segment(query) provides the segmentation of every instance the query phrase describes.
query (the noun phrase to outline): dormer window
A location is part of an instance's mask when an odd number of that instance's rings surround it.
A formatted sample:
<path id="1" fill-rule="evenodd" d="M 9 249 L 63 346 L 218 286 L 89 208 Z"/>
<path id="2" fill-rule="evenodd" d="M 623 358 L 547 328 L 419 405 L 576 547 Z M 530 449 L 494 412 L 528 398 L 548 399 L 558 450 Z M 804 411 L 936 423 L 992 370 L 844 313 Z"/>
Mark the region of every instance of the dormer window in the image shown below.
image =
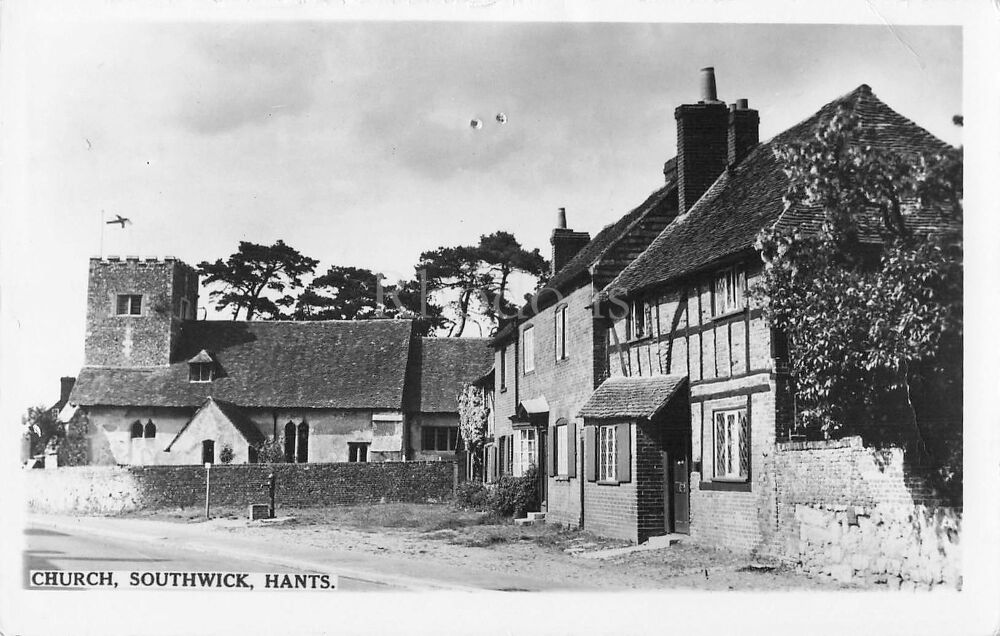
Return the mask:
<path id="1" fill-rule="evenodd" d="M 211 382 L 214 377 L 215 364 L 210 354 L 205 350 L 201 350 L 197 355 L 188 361 L 189 367 L 189 382 Z"/>

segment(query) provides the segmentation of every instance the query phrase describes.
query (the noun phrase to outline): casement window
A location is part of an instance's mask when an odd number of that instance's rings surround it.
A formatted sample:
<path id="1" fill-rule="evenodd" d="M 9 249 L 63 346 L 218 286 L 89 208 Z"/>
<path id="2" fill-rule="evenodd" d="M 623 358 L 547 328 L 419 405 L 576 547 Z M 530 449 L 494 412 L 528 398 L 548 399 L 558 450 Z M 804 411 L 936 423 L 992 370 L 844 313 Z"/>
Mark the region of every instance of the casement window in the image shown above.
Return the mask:
<path id="1" fill-rule="evenodd" d="M 745 408 L 714 411 L 714 462 L 716 479 L 746 481 L 749 474 L 749 425 Z"/>
<path id="2" fill-rule="evenodd" d="M 292 463 L 295 461 L 296 439 L 296 426 L 292 421 L 288 421 L 284 428 L 284 458 L 287 463 Z"/>
<path id="3" fill-rule="evenodd" d="M 600 426 L 598 430 L 598 481 L 616 481 L 616 426 Z"/>
<path id="4" fill-rule="evenodd" d="M 368 449 L 371 443 L 363 442 L 348 442 L 348 461 L 352 463 L 364 463 L 368 462 Z"/>
<path id="5" fill-rule="evenodd" d="M 515 432 L 514 441 L 514 450 L 512 472 L 513 476 L 521 476 L 532 466 L 537 465 L 536 450 L 536 431 L 533 429 L 522 429 Z"/>
<path id="6" fill-rule="evenodd" d="M 650 326 L 652 305 L 648 302 L 643 300 L 636 300 L 629 305 L 629 311 L 626 317 L 626 339 L 630 340 L 643 338 L 651 334 Z"/>
<path id="7" fill-rule="evenodd" d="M 567 346 L 566 342 L 567 322 L 567 306 L 563 306 L 555 310 L 555 323 L 554 327 L 555 331 L 555 360 L 563 360 L 567 359 Z"/>
<path id="8" fill-rule="evenodd" d="M 584 427 L 584 469 L 587 481 L 613 485 L 631 481 L 631 423 L 625 422 L 614 424 L 588 425 Z"/>
<path id="9" fill-rule="evenodd" d="M 523 372 L 526 374 L 535 370 L 535 362 L 534 358 L 535 350 L 534 327 L 528 326 L 522 333 Z"/>
<path id="10" fill-rule="evenodd" d="M 746 284 L 745 275 L 742 267 L 732 267 L 718 273 L 715 278 L 714 295 L 714 315 L 717 316 L 742 310 L 745 306 L 745 296 L 744 292 Z"/>
<path id="11" fill-rule="evenodd" d="M 202 445 L 202 464 L 215 464 L 215 445 L 213 440 L 203 440 Z"/>
<path id="12" fill-rule="evenodd" d="M 141 314 L 142 295 L 135 295 L 121 294 L 117 296 L 116 309 L 116 315 L 128 315 L 137 316 Z"/>
<path id="13" fill-rule="evenodd" d="M 457 447 L 458 430 L 457 427 L 444 427 L 424 426 L 421 433 L 422 439 L 422 450 L 427 451 L 455 451 Z"/>
<path id="14" fill-rule="evenodd" d="M 189 363 L 189 382 L 195 383 L 200 382 L 212 382 L 213 378 L 213 363 Z"/>
<path id="15" fill-rule="evenodd" d="M 507 347 L 500 348 L 499 363 L 499 381 L 500 391 L 506 391 L 507 371 L 507 367 L 506 363 L 507 355 Z"/>
<path id="16" fill-rule="evenodd" d="M 308 462 L 309 425 L 305 420 L 299 423 L 297 428 L 296 451 L 296 462 L 300 463 L 304 463 Z"/>

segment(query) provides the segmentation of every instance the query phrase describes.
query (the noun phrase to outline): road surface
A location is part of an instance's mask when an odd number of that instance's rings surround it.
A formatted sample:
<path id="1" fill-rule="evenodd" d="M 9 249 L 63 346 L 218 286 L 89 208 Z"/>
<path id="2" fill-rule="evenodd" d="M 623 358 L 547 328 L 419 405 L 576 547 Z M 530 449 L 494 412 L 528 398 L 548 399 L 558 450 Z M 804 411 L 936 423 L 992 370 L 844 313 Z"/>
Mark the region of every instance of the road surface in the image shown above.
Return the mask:
<path id="1" fill-rule="evenodd" d="M 278 566 L 198 551 L 191 551 L 171 546 L 168 541 L 161 545 L 82 533 L 74 533 L 29 525 L 24 531 L 26 542 L 23 583 L 27 587 L 29 570 L 187 571 L 307 573 L 312 571 Z M 339 589 L 347 591 L 390 591 L 398 588 L 383 583 L 357 578 L 340 576 Z"/>

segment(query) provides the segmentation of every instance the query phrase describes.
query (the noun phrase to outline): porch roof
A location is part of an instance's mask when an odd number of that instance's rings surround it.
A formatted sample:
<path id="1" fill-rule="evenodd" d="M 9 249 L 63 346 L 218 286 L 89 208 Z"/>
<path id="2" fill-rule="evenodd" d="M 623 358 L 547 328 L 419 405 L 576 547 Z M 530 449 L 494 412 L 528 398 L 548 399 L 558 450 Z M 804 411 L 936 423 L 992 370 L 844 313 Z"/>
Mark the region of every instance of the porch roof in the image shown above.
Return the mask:
<path id="1" fill-rule="evenodd" d="M 603 419 L 652 418 L 665 407 L 687 381 L 687 375 L 660 375 L 639 377 L 615 377 L 605 380 L 591 395 L 580 411 L 578 416 L 587 419 Z"/>

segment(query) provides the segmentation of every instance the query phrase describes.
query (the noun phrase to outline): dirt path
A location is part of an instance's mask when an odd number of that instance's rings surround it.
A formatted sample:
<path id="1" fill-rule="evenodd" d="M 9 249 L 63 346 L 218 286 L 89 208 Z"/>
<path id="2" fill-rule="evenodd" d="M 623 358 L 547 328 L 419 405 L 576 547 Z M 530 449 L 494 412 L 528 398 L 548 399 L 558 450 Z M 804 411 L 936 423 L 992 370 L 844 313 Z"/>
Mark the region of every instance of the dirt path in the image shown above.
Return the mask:
<path id="1" fill-rule="evenodd" d="M 712 590 L 802 590 L 861 589 L 856 585 L 842 585 L 828 578 L 812 578 L 788 568 L 755 568 L 750 559 L 727 551 L 704 548 L 687 541 L 663 549 L 634 552 L 601 560 L 582 558 L 577 553 L 624 546 L 627 542 L 596 537 L 587 533 L 548 525 L 517 527 L 476 512 L 461 511 L 442 505 L 387 504 L 345 508 L 284 510 L 280 513 L 293 518 L 285 523 L 248 522 L 237 510 L 216 510 L 217 518 L 207 522 L 191 511 L 139 513 L 135 516 L 186 523 L 201 522 L 211 531 L 267 539 L 277 545 L 286 544 L 432 562 L 480 571 L 514 575 L 578 586 L 609 590 L 670 588 Z"/>

